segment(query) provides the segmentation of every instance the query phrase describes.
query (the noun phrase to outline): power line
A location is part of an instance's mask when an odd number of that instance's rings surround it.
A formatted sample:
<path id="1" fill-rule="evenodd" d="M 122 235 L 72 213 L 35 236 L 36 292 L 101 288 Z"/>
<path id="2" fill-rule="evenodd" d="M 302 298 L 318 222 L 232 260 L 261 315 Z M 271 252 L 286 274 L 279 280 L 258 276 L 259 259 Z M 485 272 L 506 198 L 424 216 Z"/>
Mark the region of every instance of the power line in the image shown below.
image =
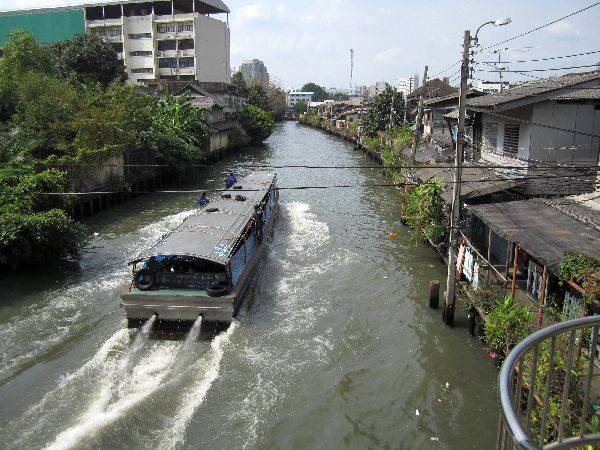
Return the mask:
<path id="1" fill-rule="evenodd" d="M 595 64 L 578 66 L 565 67 L 551 68 L 539 69 L 517 70 L 502 70 L 503 73 L 521 73 L 538 72 L 553 71 L 568 70 L 586 68 L 598 67 L 598 63 Z M 476 72 L 497 73 L 499 70 L 487 70 L 477 69 Z"/>
<path id="2" fill-rule="evenodd" d="M 479 52 L 507 43 L 535 32 L 559 22 L 575 15 L 579 14 L 599 5 L 600 5 L 599 1 L 584 8 L 580 9 L 558 19 L 552 21 L 523 33 L 493 44 L 481 49 Z"/>
<path id="3" fill-rule="evenodd" d="M 461 60 L 459 60 L 457 61 L 451 65 L 440 71 L 436 73 L 431 76 L 433 78 L 438 76 L 450 69 L 461 63 Z"/>
<path id="4" fill-rule="evenodd" d="M 526 60 L 504 61 L 482 61 L 482 63 L 487 64 L 503 64 L 518 63 L 537 62 L 561 59 L 588 55 L 600 53 L 600 49 L 596 51 L 593 51 L 574 54 L 559 56 L 540 58 Z"/>

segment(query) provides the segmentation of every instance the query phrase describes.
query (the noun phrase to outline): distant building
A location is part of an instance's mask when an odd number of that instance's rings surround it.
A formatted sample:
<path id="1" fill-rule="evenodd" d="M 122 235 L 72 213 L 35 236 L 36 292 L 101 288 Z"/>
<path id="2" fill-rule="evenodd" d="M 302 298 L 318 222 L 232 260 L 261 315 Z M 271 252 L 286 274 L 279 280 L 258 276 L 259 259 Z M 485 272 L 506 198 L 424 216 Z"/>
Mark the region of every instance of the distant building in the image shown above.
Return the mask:
<path id="1" fill-rule="evenodd" d="M 266 67 L 262 61 L 257 59 L 247 60 L 248 61 L 243 62 L 239 69 L 244 79 L 247 84 L 259 84 L 265 86 L 269 85 L 270 79 L 269 74 Z"/>
<path id="2" fill-rule="evenodd" d="M 507 81 L 496 82 L 490 81 L 481 81 L 476 87 L 477 90 L 487 93 L 496 93 L 510 88 L 510 83 Z"/>
<path id="3" fill-rule="evenodd" d="M 312 101 L 312 97 L 315 92 L 292 91 L 287 94 L 287 102 L 288 106 L 293 107 L 295 106 L 297 102 L 302 101 L 309 103 Z"/>
<path id="4" fill-rule="evenodd" d="M 9 11 L 0 13 L 0 43 L 4 43 L 11 30 L 22 28 L 31 31 L 41 43 L 58 42 L 83 32 L 96 34 L 111 45 L 124 62 L 130 83 L 156 79 L 213 82 L 230 82 L 230 36 L 228 23 L 208 16 L 221 13 L 229 13 L 229 9 L 221 0 L 174 0 L 142 2 L 130 0 L 91 5 L 83 4 L 64 7 Z"/>
<path id="5" fill-rule="evenodd" d="M 385 91 L 385 90 L 388 85 L 386 82 L 382 81 L 378 82 L 377 82 L 368 88 L 368 95 L 371 97 L 375 97 L 381 93 Z"/>
<path id="6" fill-rule="evenodd" d="M 415 90 L 419 87 L 419 76 L 415 73 L 408 77 L 402 77 L 398 79 L 397 86 L 398 91 L 403 93 L 404 97 L 405 98 Z"/>

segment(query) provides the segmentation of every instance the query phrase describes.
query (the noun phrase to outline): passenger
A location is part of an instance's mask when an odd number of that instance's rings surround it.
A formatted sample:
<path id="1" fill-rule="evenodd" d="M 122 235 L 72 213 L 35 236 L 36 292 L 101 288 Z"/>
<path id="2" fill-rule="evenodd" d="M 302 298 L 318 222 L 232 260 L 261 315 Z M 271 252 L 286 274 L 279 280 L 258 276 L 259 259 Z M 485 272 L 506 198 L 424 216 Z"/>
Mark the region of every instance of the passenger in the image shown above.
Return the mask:
<path id="1" fill-rule="evenodd" d="M 197 202 L 200 208 L 203 208 L 210 202 L 208 198 L 207 197 L 205 192 L 202 192 L 197 200 Z"/>
<path id="2" fill-rule="evenodd" d="M 227 177 L 225 180 L 225 184 L 226 188 L 227 189 L 231 188 L 237 181 L 236 177 L 234 175 L 232 171 Z"/>

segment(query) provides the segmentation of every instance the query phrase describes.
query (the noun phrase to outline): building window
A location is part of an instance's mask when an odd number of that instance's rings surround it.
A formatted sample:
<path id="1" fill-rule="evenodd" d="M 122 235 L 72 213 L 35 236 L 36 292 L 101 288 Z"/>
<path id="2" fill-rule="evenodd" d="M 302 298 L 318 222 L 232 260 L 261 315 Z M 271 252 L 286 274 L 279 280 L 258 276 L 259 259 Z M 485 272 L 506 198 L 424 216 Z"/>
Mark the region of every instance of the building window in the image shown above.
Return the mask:
<path id="1" fill-rule="evenodd" d="M 484 132 L 485 144 L 485 149 L 493 151 L 497 148 L 497 137 L 498 123 L 485 123 Z"/>
<path id="2" fill-rule="evenodd" d="M 175 24 L 159 24 L 157 27 L 157 31 L 160 33 L 164 33 L 175 32 L 175 28 L 176 28 Z"/>
<path id="3" fill-rule="evenodd" d="M 181 50 L 189 50 L 194 49 L 194 40 L 192 39 L 183 39 L 178 42 L 178 49 Z"/>
<path id="4" fill-rule="evenodd" d="M 163 41 L 158 41 L 158 51 L 163 51 L 176 50 L 176 46 L 177 44 L 175 40 L 167 40 Z"/>
<path id="5" fill-rule="evenodd" d="M 130 34 L 128 35 L 130 39 L 145 39 L 150 38 L 152 37 L 151 33 L 137 33 L 133 34 Z"/>
<path id="6" fill-rule="evenodd" d="M 192 57 L 186 57 L 184 58 L 180 58 L 179 61 L 179 67 L 182 68 L 187 68 L 194 67 L 194 58 Z"/>
<path id="7" fill-rule="evenodd" d="M 504 127 L 504 134 L 503 151 L 511 153 L 517 153 L 518 151 L 519 137 L 519 133 L 520 129 L 519 125 L 512 125 L 506 124 Z"/>
<path id="8" fill-rule="evenodd" d="M 185 23 L 178 23 L 177 26 L 177 32 L 189 31 L 193 31 L 193 22 L 187 22 Z"/>
<path id="9" fill-rule="evenodd" d="M 137 74 L 148 73 L 150 74 L 153 73 L 153 69 L 151 68 L 133 68 L 132 70 L 131 68 L 131 73 Z"/>
<path id="10" fill-rule="evenodd" d="M 128 54 L 130 54 L 130 56 L 152 56 L 152 51 L 132 51 Z"/>
<path id="11" fill-rule="evenodd" d="M 162 59 L 159 59 L 159 68 L 177 68 L 177 60 L 174 58 L 166 58 Z"/>

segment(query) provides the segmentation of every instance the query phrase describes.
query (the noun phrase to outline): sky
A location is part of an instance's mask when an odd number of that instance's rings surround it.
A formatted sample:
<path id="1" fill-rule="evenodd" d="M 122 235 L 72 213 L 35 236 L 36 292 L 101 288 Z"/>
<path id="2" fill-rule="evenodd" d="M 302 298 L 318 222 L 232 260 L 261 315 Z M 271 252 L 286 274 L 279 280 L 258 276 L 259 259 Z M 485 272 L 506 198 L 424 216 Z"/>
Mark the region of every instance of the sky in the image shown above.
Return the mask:
<path id="1" fill-rule="evenodd" d="M 498 18 L 511 17 L 512 23 L 503 27 L 486 26 L 479 32 L 479 42 L 484 47 L 532 29 L 594 3 L 594 1 L 520 0 L 485 1 L 479 0 L 431 0 L 427 1 L 379 0 L 225 0 L 231 11 L 229 19 L 231 34 L 231 64 L 235 69 L 246 59 L 258 58 L 264 62 L 272 78 L 285 88 L 300 88 L 305 82 L 312 81 L 326 87 L 348 87 L 350 82 L 350 48 L 355 49 L 354 85 L 369 85 L 377 81 L 391 82 L 415 72 L 422 78 L 424 66 L 428 64 L 430 77 L 460 59 L 464 29 L 475 30 L 481 23 Z M 502 49 L 502 61 L 538 59 L 600 50 L 600 5 L 524 37 L 489 50 Z M 506 64 L 502 65 L 517 70 L 568 67 L 600 63 L 600 53 L 591 55 L 547 61 Z M 70 0 L 0 0 L 0 10 L 34 7 L 43 7 L 77 3 Z M 487 52 L 476 54 L 477 70 L 493 70 L 484 63 L 497 59 L 498 55 Z M 481 71 L 474 74 L 477 79 L 498 80 L 498 74 Z M 505 80 L 523 80 L 531 78 L 520 74 L 505 74 Z M 439 75 L 457 78 L 457 66 Z M 560 73 L 548 71 L 532 75 L 548 76 Z M 592 70 L 581 68 L 572 71 Z"/>

